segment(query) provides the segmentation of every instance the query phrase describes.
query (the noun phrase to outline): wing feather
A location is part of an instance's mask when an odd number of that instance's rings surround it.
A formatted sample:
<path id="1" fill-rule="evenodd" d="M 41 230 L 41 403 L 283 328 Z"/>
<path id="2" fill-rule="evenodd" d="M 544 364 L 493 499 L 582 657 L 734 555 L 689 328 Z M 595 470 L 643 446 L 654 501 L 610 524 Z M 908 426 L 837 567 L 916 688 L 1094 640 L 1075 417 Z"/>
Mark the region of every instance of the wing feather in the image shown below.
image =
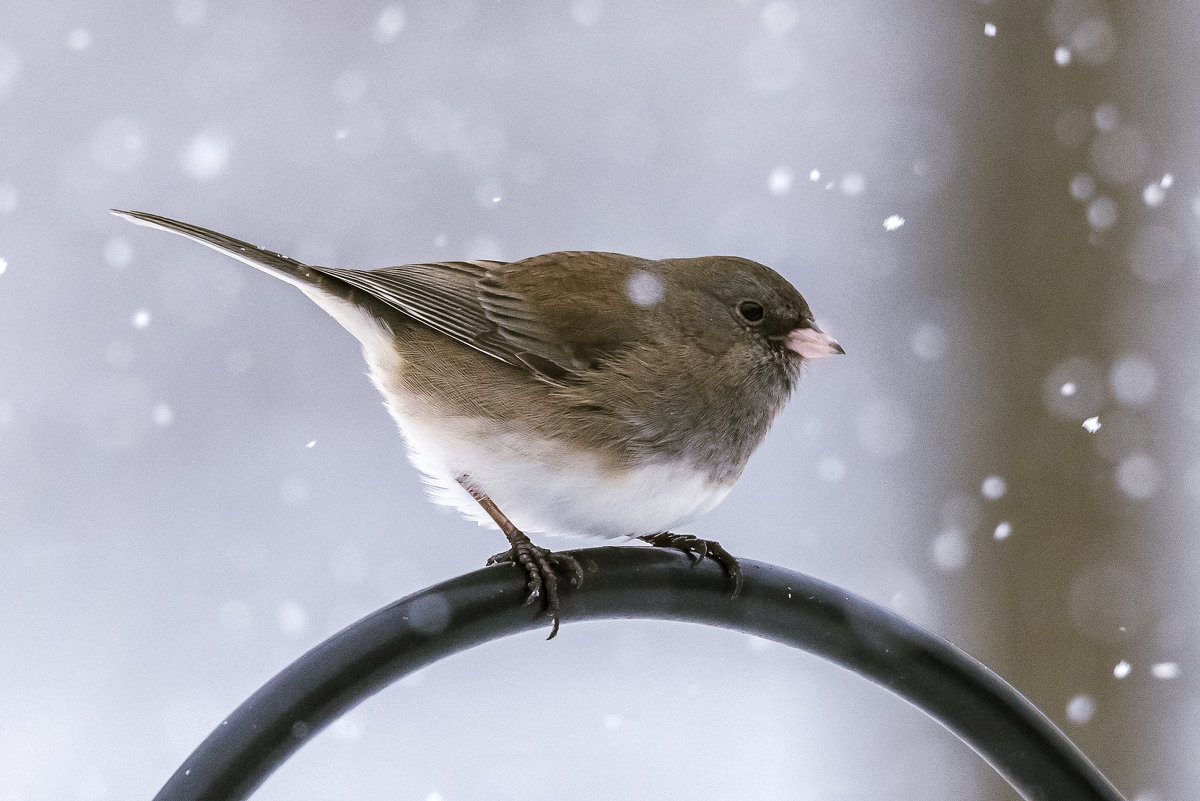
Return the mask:
<path id="1" fill-rule="evenodd" d="M 481 260 L 468 262 L 442 262 L 404 265 L 373 270 L 360 270 L 319 267 L 314 269 L 343 281 L 367 293 L 434 330 L 506 363 L 533 371 L 542 377 L 557 382 L 566 381 L 582 367 L 565 345 L 556 342 L 554 336 L 539 322 L 537 312 L 521 293 L 505 290 L 496 285 L 494 270 L 506 266 L 505 262 Z"/>

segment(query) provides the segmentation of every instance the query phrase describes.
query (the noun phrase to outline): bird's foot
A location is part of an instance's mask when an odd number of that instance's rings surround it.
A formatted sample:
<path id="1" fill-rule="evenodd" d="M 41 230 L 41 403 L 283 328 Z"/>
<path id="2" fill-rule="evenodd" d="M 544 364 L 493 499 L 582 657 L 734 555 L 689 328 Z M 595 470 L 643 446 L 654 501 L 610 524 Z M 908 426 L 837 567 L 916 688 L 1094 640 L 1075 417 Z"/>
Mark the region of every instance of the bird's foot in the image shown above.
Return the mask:
<path id="1" fill-rule="evenodd" d="M 560 615 L 558 589 L 558 572 L 565 573 L 571 586 L 579 586 L 583 580 L 583 570 L 577 559 L 567 554 L 554 552 L 533 544 L 527 537 L 518 532 L 520 538 L 510 537 L 514 544 L 510 550 L 494 555 L 488 559 L 487 564 L 515 563 L 524 568 L 528 577 L 526 604 L 530 604 L 542 597 L 545 611 L 552 619 L 552 629 L 547 639 L 553 639 L 559 631 Z"/>
<path id="2" fill-rule="evenodd" d="M 655 547 L 669 548 L 680 551 L 694 560 L 694 564 L 699 564 L 706 556 L 717 562 L 728 576 L 730 587 L 730 596 L 735 597 L 740 593 L 743 583 L 741 570 L 738 560 L 716 541 L 700 539 L 692 535 L 663 532 L 637 537 Z"/>
<path id="3" fill-rule="evenodd" d="M 457 478 L 458 483 L 472 496 L 499 527 L 509 541 L 511 548 L 488 559 L 487 564 L 513 563 L 522 566 L 528 575 L 526 606 L 543 597 L 544 610 L 552 619 L 552 629 L 547 639 L 553 639 L 558 632 L 560 624 L 557 571 L 564 571 L 573 587 L 583 582 L 583 569 L 574 557 L 534 545 L 524 533 L 519 530 L 497 506 L 487 494 L 472 481 L 469 475 L 463 474 Z"/>

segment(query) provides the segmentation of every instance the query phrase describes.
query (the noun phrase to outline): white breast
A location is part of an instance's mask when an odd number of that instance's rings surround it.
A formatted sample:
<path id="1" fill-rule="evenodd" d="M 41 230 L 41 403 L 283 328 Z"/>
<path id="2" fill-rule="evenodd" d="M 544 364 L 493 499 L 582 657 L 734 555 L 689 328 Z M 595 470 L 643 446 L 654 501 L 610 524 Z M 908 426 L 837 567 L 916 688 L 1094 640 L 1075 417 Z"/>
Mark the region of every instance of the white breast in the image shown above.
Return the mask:
<path id="1" fill-rule="evenodd" d="M 494 431 L 492 423 L 475 419 L 447 418 L 435 421 L 399 417 L 400 426 L 409 446 L 410 458 L 427 478 L 433 500 L 456 508 L 466 516 L 488 526 L 492 521 L 455 479 L 466 473 L 523 532 L 606 537 L 633 536 L 668 531 L 713 507 L 726 496 L 730 486 L 716 485 L 688 465 L 658 462 L 619 472 L 602 468 L 597 459 L 555 443 L 528 435 Z"/>

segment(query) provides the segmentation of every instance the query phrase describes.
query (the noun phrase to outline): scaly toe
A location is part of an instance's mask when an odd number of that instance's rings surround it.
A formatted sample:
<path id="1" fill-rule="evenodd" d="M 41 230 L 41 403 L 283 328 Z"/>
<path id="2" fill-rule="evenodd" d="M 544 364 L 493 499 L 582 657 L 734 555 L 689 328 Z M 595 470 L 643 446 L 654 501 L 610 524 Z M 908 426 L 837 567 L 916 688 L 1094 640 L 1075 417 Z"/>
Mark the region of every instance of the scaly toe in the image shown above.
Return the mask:
<path id="1" fill-rule="evenodd" d="M 529 543 L 518 543 L 508 551 L 496 554 L 488 559 L 488 565 L 496 564 L 515 563 L 524 569 L 528 578 L 525 604 L 529 605 L 542 598 L 545 611 L 552 619 L 552 628 L 548 640 L 557 635 L 560 625 L 560 611 L 558 587 L 559 581 L 558 572 L 565 574 L 571 586 L 577 586 L 583 582 L 583 569 L 577 559 L 570 555 L 554 552 Z"/>
<path id="2" fill-rule="evenodd" d="M 706 558 L 710 558 L 718 564 L 728 576 L 730 586 L 729 595 L 734 598 L 740 594 L 743 584 L 742 572 L 738 560 L 721 546 L 718 541 L 704 540 L 691 535 L 663 532 L 656 534 L 643 536 L 638 538 L 656 547 L 668 548 L 680 551 L 692 560 L 693 565 L 699 564 Z"/>

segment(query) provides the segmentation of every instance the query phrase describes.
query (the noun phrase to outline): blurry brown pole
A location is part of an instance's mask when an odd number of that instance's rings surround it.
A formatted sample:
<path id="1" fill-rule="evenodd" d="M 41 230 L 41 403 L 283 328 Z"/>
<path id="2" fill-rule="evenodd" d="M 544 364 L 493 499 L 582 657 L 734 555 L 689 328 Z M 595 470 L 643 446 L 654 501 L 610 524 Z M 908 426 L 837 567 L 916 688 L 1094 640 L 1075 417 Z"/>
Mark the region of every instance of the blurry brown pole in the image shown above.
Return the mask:
<path id="1" fill-rule="evenodd" d="M 1126 467 L 1136 494 L 1154 482 L 1143 461 L 1121 467 L 1130 453 L 1153 452 L 1153 402 L 1135 409 L 1113 397 L 1109 371 L 1126 353 L 1141 353 L 1159 365 L 1157 342 L 1147 340 L 1130 255 L 1148 215 L 1142 188 L 1163 176 L 1163 141 L 1138 94 L 1163 91 L 1168 77 L 1152 63 L 1134 60 L 1133 5 L 1081 2 L 1019 2 L 996 10 L 998 33 L 987 56 L 996 80 L 990 119 L 979 123 L 996 127 L 973 140 L 996 146 L 994 151 L 965 154 L 974 163 L 975 218 L 971 222 L 974 243 L 966 270 L 974 273 L 975 352 L 985 354 L 970 382 L 985 400 L 978 433 L 965 432 L 977 454 L 966 458 L 978 475 L 1004 475 L 1008 491 L 994 506 L 1012 525 L 1012 537 L 996 545 L 989 626 L 998 633 L 992 665 L 1053 718 L 1131 799 L 1167 770 L 1150 759 L 1159 729 L 1145 693 L 1148 643 L 1155 615 L 1148 549 L 1153 539 L 1148 501 L 1123 492 L 1117 474 Z M 1124 681 L 1112 672 L 1123 659 L 1135 662 L 1138 673 Z M 1090 435 L 1080 424 L 1095 413 L 1104 427 Z"/>

